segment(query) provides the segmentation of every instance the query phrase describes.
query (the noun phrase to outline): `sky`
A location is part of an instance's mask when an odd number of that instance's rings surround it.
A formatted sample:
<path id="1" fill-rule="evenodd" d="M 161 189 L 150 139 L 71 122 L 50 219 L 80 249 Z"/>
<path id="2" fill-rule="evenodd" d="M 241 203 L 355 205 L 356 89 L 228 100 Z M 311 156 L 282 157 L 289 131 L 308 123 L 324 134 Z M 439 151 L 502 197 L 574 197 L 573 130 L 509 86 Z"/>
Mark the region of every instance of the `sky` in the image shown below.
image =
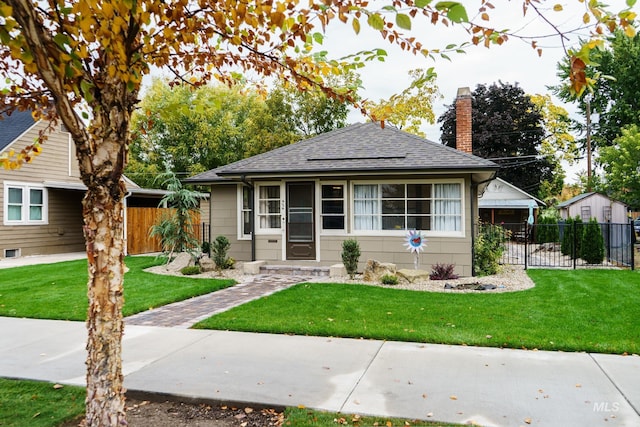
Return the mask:
<path id="1" fill-rule="evenodd" d="M 361 95 L 376 102 L 400 92 L 411 83 L 407 72 L 412 69 L 434 67 L 438 75 L 436 83 L 442 97 L 433 104 L 436 118 L 443 114 L 455 98 L 458 87 L 468 87 L 473 91 L 478 84 L 490 85 L 499 81 L 518 85 L 528 94 L 551 94 L 547 86 L 560 84 L 556 66 L 566 54 L 564 49 L 577 46 L 579 38 L 588 36 L 588 29 L 583 29 L 570 35 L 564 46 L 561 40 L 552 27 L 531 10 L 523 17 L 521 1 L 495 2 L 496 9 L 490 10 L 491 19 L 487 24 L 502 29 L 508 29 L 524 36 L 536 36 L 538 47 L 542 47 L 542 57 L 531 47 L 531 38 L 525 41 L 512 37 L 503 46 L 493 45 L 488 49 L 483 46 L 467 46 L 464 54 L 451 54 L 451 62 L 439 57 L 436 61 L 402 51 L 383 40 L 372 30 L 364 29 L 356 36 L 350 25 L 333 25 L 328 28 L 323 46 L 333 58 L 378 46 L 388 52 L 387 61 L 380 63 L 370 63 L 364 68 L 359 70 L 364 86 Z M 539 9 L 560 31 L 567 32 L 581 27 L 585 6 L 577 0 L 543 1 Z M 416 19 L 413 24 L 412 32 L 428 49 L 441 48 L 449 44 L 469 41 L 470 37 L 462 28 L 455 29 L 423 23 Z M 576 182 L 576 172 L 587 169 L 584 160 L 579 164 L 565 167 L 568 182 Z M 425 124 L 423 128 L 429 140 L 440 141 L 440 128 L 437 123 L 432 125 Z M 553 96 L 554 103 L 564 106 L 573 118 L 583 120 L 577 113 L 575 105 L 563 103 Z M 480 2 L 464 1 L 470 18 L 474 15 Z M 625 8 L 624 0 L 609 0 L 611 12 Z M 349 122 L 362 122 L 366 120 L 359 112 L 353 111 L 349 116 Z M 561 4 L 563 10 L 559 12 L 553 10 L 554 4 Z"/>
<path id="2" fill-rule="evenodd" d="M 464 48 L 465 54 L 450 53 L 451 61 L 440 58 L 434 60 L 404 51 L 382 39 L 378 33 L 368 27 L 362 17 L 361 32 L 356 35 L 349 23 L 332 22 L 326 29 L 322 46 L 316 47 L 315 51 L 326 50 L 333 60 L 362 51 L 381 47 L 389 54 L 384 62 L 372 61 L 358 71 L 362 81 L 361 97 L 375 101 L 388 98 L 392 95 L 403 91 L 411 82 L 407 71 L 418 68 L 427 69 L 433 67 L 438 75 L 436 81 L 441 97 L 434 102 L 433 106 L 436 119 L 441 116 L 454 101 L 458 88 L 467 86 L 473 91 L 480 84 L 488 85 L 499 82 L 517 84 L 528 94 L 550 94 L 555 104 L 563 106 L 575 120 L 586 120 L 578 115 L 575 104 L 567 104 L 554 97 L 548 86 L 560 84 L 557 74 L 557 65 L 566 55 L 566 49 L 578 46 L 580 38 L 587 38 L 590 28 L 584 28 L 582 17 L 586 10 L 583 0 L 539 0 L 538 9 L 544 14 L 544 20 L 531 9 L 523 17 L 522 0 L 493 0 L 496 9 L 489 9 L 490 21 L 480 21 L 476 16 L 481 0 L 461 0 L 465 5 L 470 19 L 494 28 L 508 30 L 526 39 L 512 37 L 501 46 L 493 45 L 489 48 L 471 45 Z M 428 49 L 441 49 L 450 44 L 469 42 L 471 37 L 462 27 L 454 26 L 433 25 L 418 15 L 413 21 L 410 33 Z M 574 165 L 564 165 L 567 183 L 577 182 L 577 172 L 586 170 L 586 159 Z M 433 124 L 426 123 L 421 127 L 429 140 L 440 142 L 440 127 L 437 122 Z M 611 11 L 619 11 L 626 7 L 626 0 L 605 0 Z M 348 123 L 366 122 L 367 118 L 354 108 L 348 116 Z M 534 38 L 542 52 L 541 57 L 530 45 Z M 565 34 L 564 44 L 556 29 Z M 553 10 L 555 5 L 562 5 L 562 11 Z M 640 6 L 635 6 L 633 10 L 640 14 Z M 370 2 L 370 8 L 376 8 L 376 2 Z"/>

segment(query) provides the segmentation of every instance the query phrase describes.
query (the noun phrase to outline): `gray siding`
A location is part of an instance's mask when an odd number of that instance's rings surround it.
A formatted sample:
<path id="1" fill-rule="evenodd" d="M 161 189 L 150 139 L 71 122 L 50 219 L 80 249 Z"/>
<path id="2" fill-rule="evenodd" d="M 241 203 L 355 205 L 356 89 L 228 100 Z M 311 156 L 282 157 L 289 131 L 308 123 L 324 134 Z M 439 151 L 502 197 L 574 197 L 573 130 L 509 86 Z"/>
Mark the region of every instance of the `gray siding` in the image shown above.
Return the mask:
<path id="1" fill-rule="evenodd" d="M 24 164 L 20 169 L 10 171 L 0 168 L 0 257 L 4 257 L 4 249 L 20 249 L 21 256 L 80 251 L 84 250 L 84 239 L 82 231 L 81 205 L 82 191 L 47 189 L 48 199 L 48 224 L 40 225 L 4 225 L 4 181 L 27 183 L 41 183 L 45 181 L 59 181 L 77 184 L 79 181 L 75 157 L 70 158 L 70 141 L 68 133 L 59 131 L 51 134 L 43 145 L 43 152 L 30 163 Z M 37 138 L 39 130 L 46 126 L 42 123 L 38 123 L 20 138 L 7 148 L 18 152 Z"/>
<path id="2" fill-rule="evenodd" d="M 79 252 L 85 250 L 84 238 L 82 230 L 82 218 L 81 205 L 82 195 L 80 191 L 73 191 L 48 189 L 49 203 L 49 220 L 47 225 L 0 226 L 0 256 L 4 257 L 5 249 L 20 249 L 20 255 L 24 256 L 70 252 Z"/>
<path id="3" fill-rule="evenodd" d="M 311 264 L 327 266 L 341 262 L 342 241 L 351 238 L 358 240 L 362 253 L 359 267 L 361 271 L 368 259 L 375 259 L 381 262 L 391 262 L 397 264 L 398 268 L 414 268 L 414 256 L 404 246 L 405 240 L 404 235 L 384 236 L 366 236 L 353 233 L 349 229 L 350 203 L 347 203 L 347 228 L 343 234 L 319 233 L 318 260 L 299 262 L 287 261 L 283 259 L 283 233 L 277 233 L 266 235 L 256 235 L 255 242 L 256 259 L 287 264 Z M 464 179 L 464 235 L 460 237 L 427 237 L 427 245 L 424 252 L 420 255 L 420 264 L 422 269 L 428 270 L 436 263 L 455 264 L 457 274 L 464 276 L 472 276 L 472 258 L 471 254 L 472 238 L 472 221 L 476 221 L 478 213 L 476 191 L 470 186 L 470 177 L 458 175 L 441 175 L 436 178 Z M 238 260 L 251 260 L 251 241 L 237 241 L 237 186 L 228 184 L 212 186 L 211 198 L 212 202 L 211 214 L 212 240 L 218 235 L 224 235 L 230 240 L 232 256 Z M 345 177 L 332 177 L 325 182 L 342 182 L 346 184 L 345 197 L 350 200 L 351 180 Z M 411 176 L 410 179 L 422 178 L 429 179 L 433 176 Z M 397 176 L 382 178 L 388 180 L 402 178 Z M 316 211 L 316 221 L 320 221 L 320 213 Z M 473 204 L 470 197 L 474 197 Z"/>
<path id="4" fill-rule="evenodd" d="M 231 245 L 229 255 L 239 261 L 251 261 L 251 240 L 238 240 L 237 189 L 237 185 L 220 185 L 218 186 L 212 186 L 210 212 L 211 236 L 212 243 L 218 235 L 222 235 L 228 238 Z"/>

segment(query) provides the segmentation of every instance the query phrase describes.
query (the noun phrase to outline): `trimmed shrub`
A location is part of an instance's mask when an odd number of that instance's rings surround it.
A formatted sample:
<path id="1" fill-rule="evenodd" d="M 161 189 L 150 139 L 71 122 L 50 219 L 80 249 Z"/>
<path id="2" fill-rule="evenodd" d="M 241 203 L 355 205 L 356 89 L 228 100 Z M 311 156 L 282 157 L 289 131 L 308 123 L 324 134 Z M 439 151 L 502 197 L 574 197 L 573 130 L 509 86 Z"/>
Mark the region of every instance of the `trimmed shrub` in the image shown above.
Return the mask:
<path id="1" fill-rule="evenodd" d="M 565 223 L 563 238 L 561 246 L 561 251 L 563 255 L 575 257 L 580 257 L 582 241 L 582 235 L 584 231 L 584 224 L 579 216 L 574 217 L 576 218 L 568 218 Z"/>
<path id="2" fill-rule="evenodd" d="M 387 274 L 381 277 L 381 283 L 385 285 L 397 285 L 398 283 L 398 277 L 394 275 L 391 275 Z"/>
<path id="3" fill-rule="evenodd" d="M 342 250 L 341 257 L 346 270 L 352 280 L 357 272 L 357 268 L 360 255 L 361 255 L 360 251 L 359 244 L 356 239 L 349 239 L 342 242 Z"/>
<path id="4" fill-rule="evenodd" d="M 582 235 L 584 231 L 585 225 L 582 220 L 581 216 L 576 216 L 574 219 L 574 223 L 575 231 L 577 238 L 575 239 L 576 245 L 575 251 L 576 257 L 580 257 L 580 256 L 582 249 L 581 250 L 582 242 Z"/>
<path id="5" fill-rule="evenodd" d="M 209 255 L 210 255 L 211 250 L 211 246 L 210 242 L 204 241 L 203 241 L 201 245 L 201 249 L 202 253 Z"/>
<path id="6" fill-rule="evenodd" d="M 433 266 L 432 265 L 432 270 L 429 276 L 430 280 L 451 280 L 456 279 L 460 276 L 454 273 L 455 265 L 453 264 L 441 264 L 439 263 Z"/>
<path id="7" fill-rule="evenodd" d="M 573 218 L 569 218 L 564 222 L 563 233 L 563 237 L 561 245 L 561 253 L 567 256 L 571 256 L 573 252 L 574 240 L 574 222 Z"/>
<path id="8" fill-rule="evenodd" d="M 212 246 L 212 258 L 218 270 L 230 268 L 232 265 L 227 255 L 228 251 L 230 247 L 230 243 L 228 239 L 224 236 L 217 236 Z"/>
<path id="9" fill-rule="evenodd" d="M 180 270 L 181 274 L 186 275 L 192 275 L 199 274 L 201 273 L 201 269 L 200 266 L 189 266 L 185 267 Z"/>
<path id="10" fill-rule="evenodd" d="M 605 250 L 604 241 L 600 227 L 596 218 L 591 218 L 589 222 L 584 226 L 584 230 L 582 234 L 582 237 L 580 257 L 589 264 L 601 264 L 605 256 Z"/>
<path id="11" fill-rule="evenodd" d="M 510 235 L 509 231 L 498 225 L 487 224 L 479 226 L 479 233 L 474 242 L 474 275 L 479 276 L 492 275 L 497 273 L 500 270 L 499 261 L 505 249 L 505 242 L 509 240 Z"/>
<path id="12" fill-rule="evenodd" d="M 537 231 L 536 235 L 537 243 L 553 243 L 559 241 L 559 231 L 557 219 L 554 217 L 547 217 L 541 216 L 538 221 Z"/>

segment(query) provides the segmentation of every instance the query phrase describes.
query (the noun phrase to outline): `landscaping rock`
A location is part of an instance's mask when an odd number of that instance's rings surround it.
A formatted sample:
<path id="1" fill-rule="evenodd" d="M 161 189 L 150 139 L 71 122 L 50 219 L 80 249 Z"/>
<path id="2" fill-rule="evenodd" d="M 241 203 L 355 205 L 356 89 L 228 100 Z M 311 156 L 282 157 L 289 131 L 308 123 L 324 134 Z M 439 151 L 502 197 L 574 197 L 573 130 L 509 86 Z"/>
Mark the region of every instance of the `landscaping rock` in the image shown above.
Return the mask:
<path id="1" fill-rule="evenodd" d="M 534 251 L 535 252 L 551 252 L 559 250 L 558 243 L 549 242 L 548 243 L 544 243 L 539 245 Z"/>
<path id="2" fill-rule="evenodd" d="M 497 288 L 497 286 L 492 284 L 482 284 L 478 282 L 473 283 L 459 284 L 454 286 L 448 283 L 444 284 L 444 289 L 453 290 L 478 290 L 476 291 L 492 290 Z"/>
<path id="3" fill-rule="evenodd" d="M 402 269 L 397 271 L 397 275 L 401 278 L 406 280 L 410 283 L 413 283 L 418 280 L 425 280 L 429 279 L 430 272 L 424 270 L 408 269 Z"/>
<path id="4" fill-rule="evenodd" d="M 382 276 L 387 275 L 396 275 L 397 269 L 395 264 L 391 263 L 381 263 L 375 260 L 367 260 L 363 275 L 363 281 L 378 282 Z"/>
<path id="5" fill-rule="evenodd" d="M 175 258 L 167 265 L 167 269 L 173 271 L 179 271 L 186 267 L 195 265 L 195 262 L 193 258 L 190 254 L 185 252 L 182 252 L 177 254 Z"/>
<path id="6" fill-rule="evenodd" d="M 204 272 L 216 271 L 216 266 L 214 262 L 207 256 L 202 256 L 204 257 L 200 258 L 199 263 L 201 267 L 201 271 Z"/>

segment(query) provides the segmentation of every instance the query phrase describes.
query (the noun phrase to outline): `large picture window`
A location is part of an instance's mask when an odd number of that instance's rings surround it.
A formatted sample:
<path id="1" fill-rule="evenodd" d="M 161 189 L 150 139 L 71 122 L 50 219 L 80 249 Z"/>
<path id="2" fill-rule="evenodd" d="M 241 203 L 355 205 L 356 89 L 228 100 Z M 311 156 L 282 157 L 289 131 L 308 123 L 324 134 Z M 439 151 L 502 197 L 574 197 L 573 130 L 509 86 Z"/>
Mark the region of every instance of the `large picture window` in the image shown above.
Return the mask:
<path id="1" fill-rule="evenodd" d="M 258 187 L 258 220 L 259 228 L 265 230 L 273 230 L 281 228 L 281 210 L 280 187 L 279 185 L 262 185 Z"/>
<path id="2" fill-rule="evenodd" d="M 409 230 L 413 229 L 429 231 L 450 232 L 462 232 L 462 187 L 460 183 L 382 183 L 370 184 L 354 184 L 354 231 L 397 230 Z"/>
<path id="3" fill-rule="evenodd" d="M 5 200 L 4 207 L 4 225 L 31 225 L 46 224 L 47 220 L 47 196 L 45 188 L 36 184 L 16 183 L 5 182 L 4 187 Z"/>

